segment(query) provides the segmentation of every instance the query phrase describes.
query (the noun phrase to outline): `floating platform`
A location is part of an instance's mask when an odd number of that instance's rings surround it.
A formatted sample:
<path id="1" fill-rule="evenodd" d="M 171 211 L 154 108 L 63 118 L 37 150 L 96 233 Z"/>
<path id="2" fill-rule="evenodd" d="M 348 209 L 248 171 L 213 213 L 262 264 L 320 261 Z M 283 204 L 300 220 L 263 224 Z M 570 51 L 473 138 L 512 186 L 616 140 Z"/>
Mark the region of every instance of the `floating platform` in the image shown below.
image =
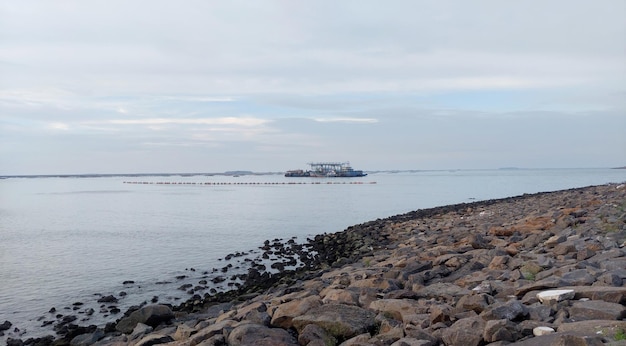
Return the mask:
<path id="1" fill-rule="evenodd" d="M 290 170 L 285 173 L 285 177 L 362 177 L 368 175 L 361 170 L 355 170 L 351 167 L 349 162 L 318 162 L 316 163 L 309 163 L 310 169 L 308 170 Z"/>

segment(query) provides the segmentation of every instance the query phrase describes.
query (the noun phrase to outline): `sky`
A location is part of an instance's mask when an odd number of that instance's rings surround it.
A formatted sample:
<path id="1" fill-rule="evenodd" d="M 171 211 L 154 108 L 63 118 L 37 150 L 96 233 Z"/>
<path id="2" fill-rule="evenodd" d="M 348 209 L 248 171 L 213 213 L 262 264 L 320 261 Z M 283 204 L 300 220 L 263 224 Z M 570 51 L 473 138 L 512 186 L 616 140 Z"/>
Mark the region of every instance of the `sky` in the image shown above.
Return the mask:
<path id="1" fill-rule="evenodd" d="M 356 1 L 231 0 L 227 1 L 101 0 L 0 0 L 0 175 L 118 173 L 197 173 L 242 170 L 273 172 L 304 168 L 316 161 L 349 161 L 356 170 L 487 169 L 505 167 L 538 168 L 617 167 L 626 163 L 626 0 L 580 1 L 422 0 Z"/>

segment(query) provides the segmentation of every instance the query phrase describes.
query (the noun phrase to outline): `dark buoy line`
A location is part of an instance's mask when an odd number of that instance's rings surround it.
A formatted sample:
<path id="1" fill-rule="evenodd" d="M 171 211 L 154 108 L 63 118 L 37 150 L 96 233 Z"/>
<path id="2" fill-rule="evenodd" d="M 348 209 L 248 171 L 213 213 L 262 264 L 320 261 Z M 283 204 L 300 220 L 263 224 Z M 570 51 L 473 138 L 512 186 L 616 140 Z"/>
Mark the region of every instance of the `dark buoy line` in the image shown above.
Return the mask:
<path id="1" fill-rule="evenodd" d="M 154 182 L 150 181 L 124 181 L 123 184 L 132 184 L 155 185 L 197 185 L 206 186 L 229 185 L 335 185 L 339 184 L 344 185 L 346 184 L 353 185 L 376 184 L 376 182 L 340 182 L 336 181 L 320 182 L 166 182 L 158 181 Z"/>

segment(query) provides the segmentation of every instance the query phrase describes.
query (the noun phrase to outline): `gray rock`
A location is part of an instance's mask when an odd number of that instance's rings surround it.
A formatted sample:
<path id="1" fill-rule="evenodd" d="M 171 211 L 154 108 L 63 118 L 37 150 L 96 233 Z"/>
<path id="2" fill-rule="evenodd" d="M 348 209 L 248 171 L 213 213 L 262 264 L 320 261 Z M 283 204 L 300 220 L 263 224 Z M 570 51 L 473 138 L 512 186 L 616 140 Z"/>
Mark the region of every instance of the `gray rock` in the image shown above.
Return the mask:
<path id="1" fill-rule="evenodd" d="M 561 278 L 569 284 L 567 285 L 578 286 L 587 286 L 593 284 L 596 280 L 596 278 L 590 274 L 587 270 L 583 269 L 579 269 L 566 273 Z"/>
<path id="2" fill-rule="evenodd" d="M 151 334 L 143 338 L 138 342 L 134 345 L 137 346 L 150 346 L 160 344 L 168 343 L 174 341 L 172 337 L 168 335 Z"/>
<path id="3" fill-rule="evenodd" d="M 527 307 L 529 312 L 529 318 L 532 320 L 545 322 L 549 322 L 553 320 L 553 318 L 551 318 L 552 313 L 552 309 L 548 306 L 541 304 L 535 304 L 535 305 Z"/>
<path id="4" fill-rule="evenodd" d="M 297 346 L 299 345 L 296 339 L 287 330 L 279 328 L 270 328 L 261 325 L 249 323 L 250 324 L 243 324 L 236 327 L 229 333 L 227 340 L 229 345 L 234 346 L 254 345 L 263 346 Z"/>
<path id="5" fill-rule="evenodd" d="M 599 276 L 597 282 L 605 284 L 609 286 L 619 287 L 623 286 L 626 281 L 626 269 L 617 269 L 606 272 Z"/>
<path id="6" fill-rule="evenodd" d="M 307 324 L 303 329 L 298 336 L 298 341 L 300 345 L 334 345 L 337 343 L 337 339 L 331 335 L 324 329 L 317 325 L 313 324 Z"/>
<path id="7" fill-rule="evenodd" d="M 568 287 L 562 287 L 559 289 L 570 289 L 574 290 L 575 294 L 575 299 L 588 298 L 592 300 L 601 300 L 614 303 L 625 304 L 626 302 L 626 287 L 618 287 L 596 286 L 572 286 Z"/>
<path id="8" fill-rule="evenodd" d="M 534 282 L 530 283 L 519 288 L 515 291 L 515 295 L 519 297 L 524 295 L 530 291 L 543 290 L 552 288 L 556 288 L 567 285 L 569 284 L 560 278 L 555 276 L 553 276 Z"/>
<path id="9" fill-rule="evenodd" d="M 292 322 L 297 331 L 300 332 L 309 324 L 315 324 L 327 331 L 331 335 L 337 339 L 344 340 L 371 330 L 376 326 L 375 318 L 376 314 L 373 311 L 349 305 L 330 304 L 321 306 L 310 310 L 304 315 L 293 318 Z"/>
<path id="10" fill-rule="evenodd" d="M 506 319 L 511 321 L 523 318 L 529 314 L 528 309 L 520 301 L 516 300 L 509 300 L 511 301 L 496 303 L 491 305 L 479 315 L 486 320 L 493 320 Z"/>
<path id="11" fill-rule="evenodd" d="M 588 301 L 579 301 L 573 304 L 569 311 L 569 318 L 574 321 L 591 320 L 621 320 L 626 314 L 626 308 L 621 304 L 607 302 L 596 300 L 590 300 Z"/>
<path id="12" fill-rule="evenodd" d="M 424 287 L 417 292 L 419 296 L 427 298 L 434 298 L 450 296 L 451 297 L 458 297 L 467 295 L 471 294 L 471 291 L 465 288 L 463 288 L 451 283 L 436 283 L 428 286 Z"/>

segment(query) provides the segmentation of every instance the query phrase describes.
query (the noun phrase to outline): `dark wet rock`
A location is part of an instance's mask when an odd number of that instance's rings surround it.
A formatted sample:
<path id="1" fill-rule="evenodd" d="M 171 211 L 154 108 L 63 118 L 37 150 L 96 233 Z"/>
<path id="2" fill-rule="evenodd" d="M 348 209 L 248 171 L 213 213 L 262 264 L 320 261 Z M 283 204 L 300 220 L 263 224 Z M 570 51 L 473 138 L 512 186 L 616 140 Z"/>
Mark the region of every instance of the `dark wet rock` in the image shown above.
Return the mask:
<path id="1" fill-rule="evenodd" d="M 0 331 L 4 331 L 10 329 L 12 325 L 12 323 L 10 321 L 6 320 L 1 324 L 0 325 Z"/>
<path id="2" fill-rule="evenodd" d="M 82 334 L 78 335 L 71 339 L 70 346 L 89 346 L 95 343 L 101 339 L 106 335 L 103 330 L 99 329 L 91 333 Z"/>
<path id="3" fill-rule="evenodd" d="M 193 287 L 193 285 L 191 284 L 184 284 L 179 287 L 178 286 L 178 290 L 184 290 L 182 291 L 188 290 L 188 289 Z"/>
<path id="4" fill-rule="evenodd" d="M 21 339 L 9 338 L 8 337 L 6 345 L 9 346 L 23 346 L 24 344 L 24 343 Z"/>
<path id="5" fill-rule="evenodd" d="M 115 296 L 111 295 L 106 296 L 102 297 L 97 300 L 98 303 L 117 303 L 118 301 L 118 300 Z"/>
<path id="6" fill-rule="evenodd" d="M 162 323 L 166 323 L 173 319 L 174 315 L 170 307 L 163 305 L 149 305 L 131 313 L 129 316 L 123 318 L 117 323 L 116 328 L 119 331 L 126 334 L 131 333 L 133 329 L 139 322 L 150 326 L 155 327 Z"/>

